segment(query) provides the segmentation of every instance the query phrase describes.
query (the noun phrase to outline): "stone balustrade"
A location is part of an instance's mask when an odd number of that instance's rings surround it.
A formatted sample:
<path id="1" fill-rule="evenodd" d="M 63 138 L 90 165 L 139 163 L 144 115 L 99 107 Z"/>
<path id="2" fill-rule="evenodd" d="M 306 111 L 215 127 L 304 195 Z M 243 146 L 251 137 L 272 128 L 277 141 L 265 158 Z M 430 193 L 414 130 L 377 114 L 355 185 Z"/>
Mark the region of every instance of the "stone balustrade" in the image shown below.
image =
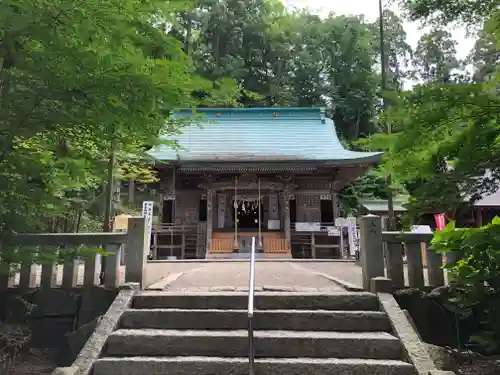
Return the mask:
<path id="1" fill-rule="evenodd" d="M 27 289 L 36 287 L 45 288 L 61 287 L 69 289 L 82 286 L 91 287 L 99 284 L 99 277 L 101 270 L 101 259 L 92 248 L 105 250 L 104 286 L 108 288 L 115 288 L 124 283 L 137 283 L 144 288 L 146 262 L 149 251 L 149 238 L 146 223 L 144 217 L 131 217 L 128 221 L 128 232 L 115 233 L 62 233 L 22 234 L 16 235 L 9 239 L 10 247 L 14 246 L 17 252 L 27 251 L 34 248 L 43 255 L 47 253 L 47 260 L 41 264 L 33 264 L 33 260 L 28 256 L 18 264 L 9 263 L 6 257 L 2 262 L 3 269 L 0 274 L 0 290 L 5 290 L 10 287 L 17 287 L 21 289 Z M 90 248 L 88 256 L 74 257 L 68 256 L 61 266 L 55 260 L 59 252 L 83 247 Z M 6 272 L 8 267 L 11 272 Z M 13 271 L 17 267 L 18 272 Z"/>
<path id="2" fill-rule="evenodd" d="M 429 250 L 429 244 L 433 237 L 433 233 L 390 232 L 382 230 L 382 218 L 375 215 L 367 215 L 359 218 L 360 234 L 360 261 L 363 273 L 363 289 L 370 290 L 370 280 L 379 277 L 386 277 L 391 280 L 394 288 L 400 289 L 408 286 L 412 288 L 437 287 L 445 285 L 445 271 L 442 267 L 444 259 L 442 255 Z M 451 253 L 446 255 L 446 262 L 455 262 Z"/>

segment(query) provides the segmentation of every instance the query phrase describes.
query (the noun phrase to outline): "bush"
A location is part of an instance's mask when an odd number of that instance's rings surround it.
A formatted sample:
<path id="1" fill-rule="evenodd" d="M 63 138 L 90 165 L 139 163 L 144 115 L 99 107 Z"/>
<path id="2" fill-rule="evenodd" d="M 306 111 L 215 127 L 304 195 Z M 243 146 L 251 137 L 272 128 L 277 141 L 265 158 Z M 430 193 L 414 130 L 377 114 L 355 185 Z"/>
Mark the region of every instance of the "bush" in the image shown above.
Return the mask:
<path id="1" fill-rule="evenodd" d="M 449 223 L 445 230 L 436 232 L 431 244 L 431 250 L 442 253 L 451 253 L 456 255 L 456 262 L 445 266 L 448 271 L 451 295 L 449 302 L 451 308 L 462 318 L 473 318 L 477 324 L 475 332 L 471 332 L 470 339 L 471 343 L 478 345 L 485 351 L 489 353 L 498 351 L 500 347 L 500 218 L 496 217 L 491 223 L 480 228 L 456 228 L 454 222 Z"/>

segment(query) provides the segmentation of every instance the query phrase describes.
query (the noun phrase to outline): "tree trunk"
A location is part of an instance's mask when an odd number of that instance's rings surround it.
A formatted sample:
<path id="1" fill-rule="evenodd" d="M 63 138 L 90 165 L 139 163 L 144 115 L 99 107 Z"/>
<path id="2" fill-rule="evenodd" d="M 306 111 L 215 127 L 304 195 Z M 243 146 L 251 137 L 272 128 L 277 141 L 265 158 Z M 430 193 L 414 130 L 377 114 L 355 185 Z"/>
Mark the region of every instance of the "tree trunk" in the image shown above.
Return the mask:
<path id="1" fill-rule="evenodd" d="M 359 111 L 357 111 L 356 117 L 356 121 L 354 125 L 354 131 L 353 138 L 355 141 L 358 140 L 359 136 L 360 120 L 360 116 L 361 118 Z"/>

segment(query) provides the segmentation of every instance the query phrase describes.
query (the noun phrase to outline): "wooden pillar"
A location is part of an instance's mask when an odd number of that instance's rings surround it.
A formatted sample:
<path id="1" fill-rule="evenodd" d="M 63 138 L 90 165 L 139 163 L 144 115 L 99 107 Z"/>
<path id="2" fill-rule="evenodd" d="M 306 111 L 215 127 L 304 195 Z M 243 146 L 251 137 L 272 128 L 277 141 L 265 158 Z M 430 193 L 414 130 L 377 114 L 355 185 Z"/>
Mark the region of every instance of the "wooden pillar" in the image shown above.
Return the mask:
<path id="1" fill-rule="evenodd" d="M 288 242 L 288 245 L 291 246 L 291 228 L 290 217 L 289 196 L 289 189 L 288 185 L 286 185 L 283 193 L 283 197 L 284 205 L 283 203 L 284 213 L 283 212 L 284 220 L 284 224 L 283 226 L 285 234 L 285 237 Z"/>
<path id="2" fill-rule="evenodd" d="M 218 193 L 217 196 L 217 228 L 224 228 L 225 225 L 226 207 L 227 198 L 225 194 Z"/>
<path id="3" fill-rule="evenodd" d="M 333 210 L 333 214 L 334 218 L 333 223 L 335 223 L 335 219 L 339 217 L 340 217 L 339 207 L 337 198 L 337 194 L 334 189 L 330 191 Z"/>
<path id="4" fill-rule="evenodd" d="M 213 228 L 213 210 L 212 212 L 213 204 L 213 190 L 211 189 L 207 189 L 206 195 L 207 207 L 207 211 L 206 232 L 206 242 L 207 252 L 209 248 L 210 248 L 211 244 Z"/>
<path id="5" fill-rule="evenodd" d="M 186 250 L 186 234 L 184 231 L 182 234 L 181 252 L 181 259 L 185 259 L 187 257 L 185 256 Z"/>
<path id="6" fill-rule="evenodd" d="M 481 227 L 483 226 L 482 213 L 482 209 L 479 207 L 475 207 L 473 208 L 475 211 L 475 215 L 476 227 L 480 228 Z"/>

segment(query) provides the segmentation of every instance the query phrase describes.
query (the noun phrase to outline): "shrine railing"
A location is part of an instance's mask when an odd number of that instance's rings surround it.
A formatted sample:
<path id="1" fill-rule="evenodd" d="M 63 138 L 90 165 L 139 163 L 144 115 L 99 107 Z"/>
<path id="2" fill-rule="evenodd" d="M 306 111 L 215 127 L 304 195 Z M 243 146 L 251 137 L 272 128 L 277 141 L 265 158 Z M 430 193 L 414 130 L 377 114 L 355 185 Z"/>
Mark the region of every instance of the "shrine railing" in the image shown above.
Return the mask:
<path id="1" fill-rule="evenodd" d="M 288 242 L 286 239 L 280 238 L 265 238 L 264 236 L 263 243 L 263 251 L 266 253 L 283 253 L 288 252 L 290 251 Z"/>
<path id="2" fill-rule="evenodd" d="M 234 243 L 233 239 L 225 238 L 213 238 L 211 241 L 210 252 L 219 253 L 230 253 L 233 251 Z"/>
<path id="3" fill-rule="evenodd" d="M 197 230 L 197 224 L 187 224 L 167 223 L 162 223 L 158 224 L 153 224 L 152 228 L 152 232 L 163 233 L 182 233 L 186 232 L 195 231 Z"/>
<path id="4" fill-rule="evenodd" d="M 338 228 L 334 222 L 312 222 L 308 223 L 302 222 L 294 222 L 290 224 L 291 231 L 299 233 L 301 232 L 306 233 L 328 233 L 329 229 L 334 228 Z M 305 225 L 303 224 L 308 224 L 309 228 Z"/>

